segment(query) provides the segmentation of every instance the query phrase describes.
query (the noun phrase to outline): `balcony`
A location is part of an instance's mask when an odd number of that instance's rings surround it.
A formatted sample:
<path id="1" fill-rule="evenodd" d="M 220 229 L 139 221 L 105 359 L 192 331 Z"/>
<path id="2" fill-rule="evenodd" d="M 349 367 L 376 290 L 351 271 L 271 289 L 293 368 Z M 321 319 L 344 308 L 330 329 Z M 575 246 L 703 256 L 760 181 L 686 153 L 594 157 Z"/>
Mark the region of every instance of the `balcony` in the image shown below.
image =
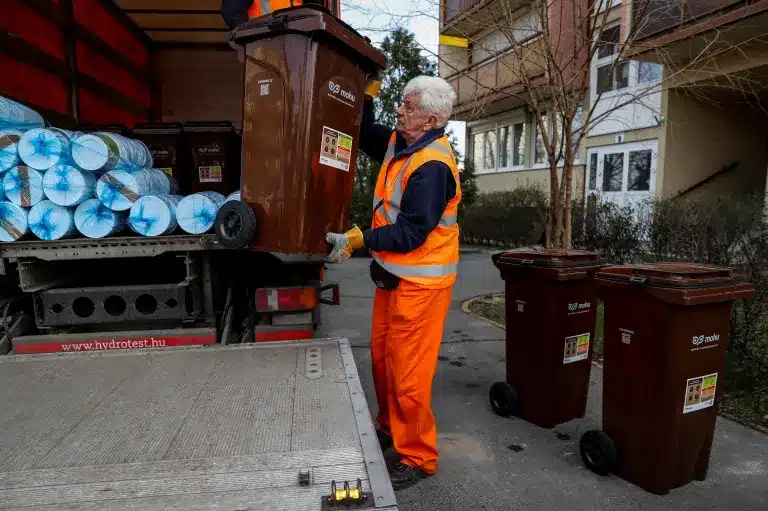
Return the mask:
<path id="1" fill-rule="evenodd" d="M 692 59 L 704 56 L 704 52 L 712 55 L 729 53 L 731 49 L 766 52 L 768 44 L 754 44 L 758 41 L 764 41 L 768 30 L 768 0 L 632 0 L 630 15 L 624 17 L 624 21 L 632 23 L 635 33 L 624 53 L 627 58 L 664 63 L 668 65 L 683 64 Z M 627 26 L 622 32 L 630 33 Z"/>
<path id="2" fill-rule="evenodd" d="M 522 91 L 523 71 L 519 69 L 522 63 L 526 74 L 537 82 L 543 80 L 545 70 L 540 39 L 532 40 L 519 59 L 509 51 L 494 55 L 483 61 L 471 65 L 466 69 L 445 77 L 457 93 L 457 101 L 454 110 L 454 115 L 457 120 L 471 120 L 475 114 L 488 115 L 520 105 L 515 104 L 514 94 Z"/>
<path id="3" fill-rule="evenodd" d="M 441 0 L 441 13 L 440 34 L 464 37 L 475 34 L 501 20 L 505 12 L 509 13 L 531 2 L 533 0 Z"/>

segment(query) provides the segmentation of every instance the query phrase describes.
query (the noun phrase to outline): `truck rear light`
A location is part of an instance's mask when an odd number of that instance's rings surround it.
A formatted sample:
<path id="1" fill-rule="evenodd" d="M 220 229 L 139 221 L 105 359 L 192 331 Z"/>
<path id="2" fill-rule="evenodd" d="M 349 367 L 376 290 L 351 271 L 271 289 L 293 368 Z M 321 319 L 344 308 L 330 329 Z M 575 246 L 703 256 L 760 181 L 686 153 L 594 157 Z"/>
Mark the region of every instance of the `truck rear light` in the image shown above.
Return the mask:
<path id="1" fill-rule="evenodd" d="M 312 310 L 318 306 L 318 298 L 317 289 L 310 287 L 298 287 L 296 288 L 267 288 L 257 289 L 255 295 L 255 306 L 257 311 L 263 313 L 279 311 L 289 311 Z"/>

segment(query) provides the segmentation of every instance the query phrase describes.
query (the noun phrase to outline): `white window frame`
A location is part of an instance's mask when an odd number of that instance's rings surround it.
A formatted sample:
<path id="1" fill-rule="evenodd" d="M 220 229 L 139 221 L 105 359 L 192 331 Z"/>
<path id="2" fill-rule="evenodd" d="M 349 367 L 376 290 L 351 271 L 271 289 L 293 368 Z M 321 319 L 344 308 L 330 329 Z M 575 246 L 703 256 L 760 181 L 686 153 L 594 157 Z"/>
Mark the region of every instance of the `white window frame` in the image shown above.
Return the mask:
<path id="1" fill-rule="evenodd" d="M 475 138 L 477 135 L 481 135 L 488 132 L 496 132 L 497 138 L 496 144 L 498 148 L 498 136 L 496 125 L 485 125 L 470 131 L 471 143 L 471 157 L 474 164 L 475 158 L 475 150 L 476 152 Z M 475 174 L 480 175 L 491 174 L 497 172 L 498 166 L 498 149 L 494 163 L 494 167 L 489 169 L 483 168 L 475 168 Z M 486 159 L 483 153 L 483 161 Z"/>
<path id="2" fill-rule="evenodd" d="M 587 151 L 584 186 L 586 195 L 596 195 L 608 198 L 612 196 L 635 197 L 642 197 L 648 195 L 654 195 L 656 191 L 656 172 L 658 161 L 658 139 L 647 140 L 614 145 L 590 147 Z M 629 183 L 629 153 L 643 150 L 651 150 L 651 164 L 648 190 L 632 191 L 626 189 Z M 600 155 L 607 153 L 623 153 L 622 189 L 618 191 L 604 191 L 604 170 Z M 590 162 L 593 154 L 597 156 L 596 181 L 595 188 L 591 189 L 592 181 L 590 173 Z"/>
<path id="3" fill-rule="evenodd" d="M 531 169 L 544 169 L 549 168 L 548 156 L 545 151 L 545 161 L 541 163 L 536 163 L 535 159 L 536 155 L 536 142 L 539 136 L 538 124 L 535 118 L 535 114 L 534 113 L 530 121 L 532 135 L 530 136 L 531 144 L 531 149 L 529 155 L 531 159 Z M 573 165 L 581 165 L 580 154 L 586 137 L 582 139 L 582 140 L 574 156 Z M 553 133 L 552 121 L 553 117 L 550 110 L 545 110 L 544 113 L 547 114 L 547 129 L 549 133 Z M 557 167 L 563 167 L 563 158 L 561 157 L 557 164 Z M 584 115 L 584 111 L 582 107 L 582 116 Z"/>
<path id="4" fill-rule="evenodd" d="M 512 130 L 512 136 L 514 136 L 514 125 L 523 124 L 526 131 L 530 130 L 529 124 L 526 120 L 524 115 L 515 117 L 506 119 L 497 123 L 497 146 L 498 144 L 497 154 L 500 160 L 502 151 L 501 142 L 501 130 L 506 127 L 510 127 Z M 508 172 L 521 171 L 526 169 L 527 147 L 523 148 L 523 162 L 519 165 L 511 165 L 504 167 L 500 166 L 500 161 L 497 161 L 497 172 Z M 529 142 L 527 133 L 523 133 L 523 142 L 526 147 Z"/>
<path id="5" fill-rule="evenodd" d="M 639 83 L 639 61 L 627 60 L 621 58 L 620 51 L 609 56 L 601 58 L 599 56 L 599 52 L 595 51 L 590 68 L 590 98 L 592 102 L 599 100 L 603 100 L 631 93 L 640 88 L 650 88 L 658 85 L 663 77 L 663 66 L 660 79 L 643 83 Z M 599 93 L 598 88 L 598 69 L 607 65 L 612 65 L 612 74 L 616 68 L 615 63 L 621 60 L 628 62 L 628 67 L 627 86 L 623 88 Z M 617 27 L 620 27 L 620 22 L 608 24 L 603 31 Z M 594 44 L 599 44 L 600 34 L 597 34 L 597 39 Z M 621 42 L 621 29 L 619 28 L 620 33 L 619 38 Z"/>

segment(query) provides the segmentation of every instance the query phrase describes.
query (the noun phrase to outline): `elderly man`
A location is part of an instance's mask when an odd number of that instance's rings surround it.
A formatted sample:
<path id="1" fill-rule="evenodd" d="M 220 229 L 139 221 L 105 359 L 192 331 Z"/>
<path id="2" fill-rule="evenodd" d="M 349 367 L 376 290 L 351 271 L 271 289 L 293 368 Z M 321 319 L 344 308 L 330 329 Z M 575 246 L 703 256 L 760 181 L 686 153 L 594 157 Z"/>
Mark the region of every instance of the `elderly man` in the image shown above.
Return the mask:
<path id="1" fill-rule="evenodd" d="M 366 100 L 360 139 L 361 148 L 371 158 L 382 163 L 375 190 L 372 228 L 363 232 L 356 227 L 344 234 L 329 233 L 326 240 L 334 245 L 329 261 L 337 263 L 347 259 L 355 249 L 366 247 L 372 251 L 371 277 L 377 287 L 374 301 L 371 343 L 371 354 L 378 409 L 379 440 L 384 451 L 393 446 L 401 461 L 389 470 L 394 490 L 404 489 L 435 473 L 437 468 L 436 426 L 431 409 L 431 388 L 459 257 L 459 231 L 456 218 L 461 195 L 457 162 L 444 131 L 456 96 L 450 85 L 439 77 L 419 76 L 405 86 L 403 104 L 398 108 L 396 130 L 374 123 L 372 101 Z"/>

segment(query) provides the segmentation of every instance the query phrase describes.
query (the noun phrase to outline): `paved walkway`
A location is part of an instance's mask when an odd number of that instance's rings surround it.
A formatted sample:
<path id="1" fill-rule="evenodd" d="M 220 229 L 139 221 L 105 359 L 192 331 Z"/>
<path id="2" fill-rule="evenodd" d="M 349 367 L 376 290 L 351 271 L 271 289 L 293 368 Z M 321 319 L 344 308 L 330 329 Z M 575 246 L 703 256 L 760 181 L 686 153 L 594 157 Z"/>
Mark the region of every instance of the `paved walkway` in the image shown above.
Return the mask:
<path id="1" fill-rule="evenodd" d="M 460 305 L 466 299 L 480 294 L 503 291 L 502 282 L 487 253 L 463 253 L 433 392 L 433 406 L 438 423 L 439 447 L 442 456 L 438 475 L 398 495 L 399 504 L 405 511 L 418 510 L 535 510 L 539 511 L 604 510 L 765 510 L 768 502 L 768 436 L 723 419 L 719 419 L 708 479 L 675 490 L 665 497 L 654 496 L 616 477 L 601 478 L 584 469 L 578 452 L 578 440 L 581 432 L 599 426 L 602 372 L 594 367 L 587 417 L 552 430 L 541 429 L 518 419 L 504 419 L 492 414 L 486 395 L 491 384 L 504 378 L 504 332 L 461 312 Z M 323 334 L 348 337 L 353 344 L 358 366 L 372 411 L 376 409 L 371 377 L 368 347 L 373 288 L 368 277 L 368 259 L 354 259 L 328 272 L 328 278 L 342 283 L 342 307 L 329 309 Z M 557 433 L 565 433 L 567 440 L 558 439 Z"/>

